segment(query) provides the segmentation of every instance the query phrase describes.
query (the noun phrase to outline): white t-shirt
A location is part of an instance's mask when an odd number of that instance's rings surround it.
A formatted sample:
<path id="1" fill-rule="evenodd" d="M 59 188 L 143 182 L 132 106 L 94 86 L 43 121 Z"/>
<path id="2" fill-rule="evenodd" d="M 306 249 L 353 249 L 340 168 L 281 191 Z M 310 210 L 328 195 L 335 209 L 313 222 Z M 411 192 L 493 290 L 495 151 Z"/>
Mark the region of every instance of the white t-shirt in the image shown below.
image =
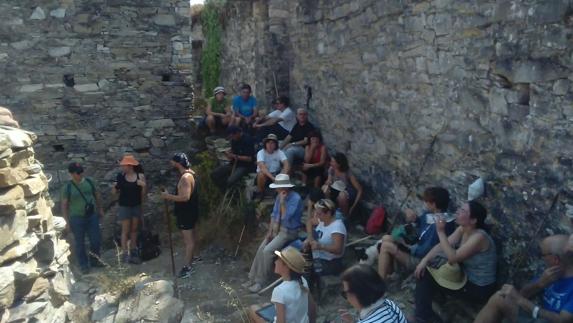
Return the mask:
<path id="1" fill-rule="evenodd" d="M 289 132 L 290 132 L 296 123 L 297 123 L 296 116 L 293 111 L 290 107 L 285 108 L 282 112 L 280 110 L 276 109 L 272 112 L 268 114 L 268 117 L 273 118 L 280 118 L 283 120 L 279 122 L 279 125 Z"/>
<path id="2" fill-rule="evenodd" d="M 290 281 L 285 281 L 273 289 L 271 300 L 272 303 L 279 303 L 285 305 L 286 318 L 286 322 L 293 323 L 309 323 L 308 310 L 308 291 L 303 291 L 298 281 Z M 304 286 L 308 289 L 308 284 L 303 276 L 302 281 Z M 278 322 L 275 316 L 274 323 Z"/>
<path id="3" fill-rule="evenodd" d="M 285 154 L 281 149 L 276 150 L 270 155 L 265 149 L 261 149 L 257 154 L 257 163 L 262 162 L 266 165 L 269 171 L 273 174 L 277 174 L 281 171 L 282 167 L 281 161 L 282 162 L 288 159 Z M 257 165 L 257 173 L 260 173 L 260 169 Z"/>
<path id="4" fill-rule="evenodd" d="M 346 242 L 347 232 L 343 222 L 340 220 L 334 220 L 329 226 L 325 226 L 324 222 L 320 221 L 318 225 L 315 230 L 316 230 L 318 234 L 318 238 L 317 242 L 322 245 L 333 245 L 334 241 L 331 234 L 339 233 L 344 235 L 344 245 Z M 341 255 L 336 255 L 332 253 L 322 250 L 313 251 L 313 258 L 329 260 L 340 258 L 344 255 L 344 246 Z"/>

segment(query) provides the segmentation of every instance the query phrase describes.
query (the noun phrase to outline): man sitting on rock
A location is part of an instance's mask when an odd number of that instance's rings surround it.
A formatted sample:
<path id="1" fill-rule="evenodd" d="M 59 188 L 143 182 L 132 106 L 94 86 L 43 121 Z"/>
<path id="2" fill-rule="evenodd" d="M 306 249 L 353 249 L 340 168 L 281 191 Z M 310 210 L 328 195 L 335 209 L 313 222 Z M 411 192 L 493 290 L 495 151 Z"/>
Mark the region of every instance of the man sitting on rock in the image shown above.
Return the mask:
<path id="1" fill-rule="evenodd" d="M 230 163 L 217 167 L 211 174 L 214 183 L 218 185 L 221 190 L 225 190 L 226 188 L 230 187 L 240 180 L 244 176 L 250 172 L 254 172 L 254 154 L 255 156 L 254 142 L 253 138 L 247 134 L 243 133 L 242 129 L 236 126 L 229 126 L 227 133 L 231 140 L 231 150 L 225 152 L 226 155 L 230 162 Z"/>
<path id="2" fill-rule="evenodd" d="M 215 133 L 218 127 L 221 128 L 226 127 L 231 121 L 232 116 L 231 107 L 230 101 L 225 97 L 226 93 L 224 87 L 218 86 L 213 90 L 214 96 L 208 99 L 207 100 L 207 107 L 206 111 L 205 122 L 211 134 Z"/>
<path id="3" fill-rule="evenodd" d="M 76 256 L 82 273 L 87 274 L 90 267 L 102 267 L 103 265 L 98 258 L 100 253 L 101 240 L 100 221 L 104 214 L 100 194 L 96 189 L 97 185 L 94 180 L 83 176 L 84 169 L 80 163 L 74 162 L 69 165 L 68 168 L 71 180 L 63 186 L 61 193 L 61 207 L 63 216 L 67 223 L 67 228 L 71 228 L 74 238 Z M 87 235 L 90 245 L 89 259 L 86 251 L 85 240 Z"/>
<path id="4" fill-rule="evenodd" d="M 260 119 L 252 126 L 257 132 L 257 137 L 259 141 L 271 133 L 275 134 L 279 140 L 285 139 L 297 122 L 295 114 L 289 106 L 289 99 L 285 96 L 281 96 L 274 101 L 275 106 L 275 110 L 268 114 L 267 116 Z"/>
<path id="5" fill-rule="evenodd" d="M 231 121 L 231 125 L 236 125 L 238 126 L 242 124 L 250 127 L 255 120 L 258 114 L 257 105 L 257 101 L 255 97 L 251 95 L 251 87 L 247 84 L 242 84 L 240 91 L 240 95 L 234 97 L 232 102 L 233 112 L 233 117 Z"/>
<path id="6" fill-rule="evenodd" d="M 303 201 L 299 194 L 291 190 L 294 186 L 291 182 L 288 174 L 278 174 L 274 182 L 269 187 L 277 190 L 277 196 L 275 200 L 268 231 L 257 251 L 250 270 L 247 282 L 241 286 L 249 289 L 253 293 L 260 291 L 265 284 L 269 282 L 272 272 L 272 268 L 274 253 L 275 250 L 280 250 L 288 243 L 294 240 L 298 237 L 298 232 L 302 224 Z"/>
<path id="7" fill-rule="evenodd" d="M 293 166 L 296 161 L 301 161 L 304 159 L 305 151 L 305 147 L 309 142 L 309 134 L 314 131 L 315 128 L 313 124 L 308 121 L 308 113 L 304 108 L 299 108 L 297 111 L 296 118 L 297 122 L 281 144 L 281 148 L 285 153 L 289 162 L 289 165 Z"/>
<path id="8" fill-rule="evenodd" d="M 378 272 L 384 280 L 392 273 L 395 260 L 409 271 L 413 271 L 421 260 L 439 241 L 434 220 L 434 215 L 441 213 L 447 222 L 446 227 L 446 234 L 449 235 L 455 230 L 455 217 L 451 214 L 447 213 L 448 206 L 450 201 L 449 193 L 446 189 L 439 187 L 430 187 L 425 190 L 423 196 L 426 209 L 420 216 L 416 216 L 413 210 L 409 209 L 405 211 L 407 225 L 400 227 L 400 230 L 393 231 L 392 235 L 383 235 L 378 262 Z M 408 231 L 414 233 L 409 235 Z"/>
<path id="9" fill-rule="evenodd" d="M 514 322 L 573 322 L 573 254 L 567 254 L 568 235 L 555 235 L 545 238 L 540 245 L 542 258 L 547 267 L 541 276 L 518 291 L 511 285 L 504 285 L 501 290 L 494 294 L 475 319 L 474 323 L 481 323 L 500 322 L 504 319 Z M 543 301 L 540 306 L 529 300 L 536 295 L 543 295 Z"/>

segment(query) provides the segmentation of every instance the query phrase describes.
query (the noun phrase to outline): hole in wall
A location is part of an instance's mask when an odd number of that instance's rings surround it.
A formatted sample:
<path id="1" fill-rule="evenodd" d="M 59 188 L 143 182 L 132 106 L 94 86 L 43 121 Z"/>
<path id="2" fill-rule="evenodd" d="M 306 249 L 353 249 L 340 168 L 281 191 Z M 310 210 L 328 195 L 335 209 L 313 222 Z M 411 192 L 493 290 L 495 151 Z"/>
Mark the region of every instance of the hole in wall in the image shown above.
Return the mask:
<path id="1" fill-rule="evenodd" d="M 171 74 L 167 73 L 165 73 L 161 75 L 161 78 L 162 82 L 170 82 L 171 80 Z"/>
<path id="2" fill-rule="evenodd" d="M 530 84 L 528 83 L 519 83 L 521 84 L 517 84 L 516 89 L 518 92 L 518 103 L 521 105 L 525 105 L 529 106 L 530 98 Z"/>
<path id="3" fill-rule="evenodd" d="M 74 87 L 75 85 L 74 75 L 72 74 L 64 74 L 63 77 L 63 83 L 64 83 L 66 87 Z"/>
<path id="4" fill-rule="evenodd" d="M 61 144 L 57 144 L 52 146 L 55 152 L 63 152 L 65 150 L 63 145 Z"/>

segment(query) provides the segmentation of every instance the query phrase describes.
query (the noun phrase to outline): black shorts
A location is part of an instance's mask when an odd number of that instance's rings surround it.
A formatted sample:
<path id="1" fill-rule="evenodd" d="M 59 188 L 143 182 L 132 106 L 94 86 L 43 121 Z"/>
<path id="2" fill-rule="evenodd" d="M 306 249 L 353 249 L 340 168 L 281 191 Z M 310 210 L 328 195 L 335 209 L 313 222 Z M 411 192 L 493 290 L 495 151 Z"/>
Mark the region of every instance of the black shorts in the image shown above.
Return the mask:
<path id="1" fill-rule="evenodd" d="M 183 213 L 185 214 L 177 213 L 175 215 L 177 228 L 181 230 L 190 230 L 194 228 L 197 222 L 198 218 L 198 212 L 191 212 L 187 213 Z"/>

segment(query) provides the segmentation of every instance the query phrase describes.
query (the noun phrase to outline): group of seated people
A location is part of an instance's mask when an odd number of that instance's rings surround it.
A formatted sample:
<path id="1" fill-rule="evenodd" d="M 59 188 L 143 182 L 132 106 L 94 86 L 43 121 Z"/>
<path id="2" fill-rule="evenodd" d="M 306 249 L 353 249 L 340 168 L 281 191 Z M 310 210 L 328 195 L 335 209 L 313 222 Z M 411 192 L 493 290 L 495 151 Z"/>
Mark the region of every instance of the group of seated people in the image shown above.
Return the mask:
<path id="1" fill-rule="evenodd" d="M 414 275 L 417 280 L 414 294 L 415 312 L 408 322 L 443 322 L 431 307 L 438 294 L 449 295 L 473 304 L 486 304 L 475 319 L 476 323 L 499 322 L 505 319 L 511 322 L 573 322 L 573 240 L 564 235 L 548 236 L 540 244 L 543 259 L 548 269 L 519 291 L 511 285 L 504 285 L 498 292 L 497 261 L 497 248 L 486 225 L 487 209 L 475 200 L 462 203 L 455 214 L 449 212 L 450 194 L 444 187 L 429 187 L 423 193 L 424 209 L 418 216 L 412 209 L 405 209 L 405 223 L 380 239 L 376 270 L 367 265 L 355 265 L 345 270 L 342 260 L 348 236 L 344 221 L 353 213 L 362 196 L 362 187 L 351 171 L 346 156 L 341 153 L 329 155 L 320 133 L 308 120 L 308 113 L 305 109 L 291 110 L 287 97 L 279 97 L 273 102 L 275 110 L 261 118 L 249 85 L 242 85 L 240 94 L 227 103 L 223 87 L 216 88 L 207 108 L 206 123 L 211 131 L 218 125 L 225 125 L 231 140 L 231 149 L 226 154 L 231 163 L 218 167 L 211 176 L 226 189 L 247 173 L 256 170 L 258 194 L 263 197 L 267 185 L 277 193 L 267 233 L 257 251 L 244 287 L 256 293 L 269 283 L 274 273 L 279 275 L 283 282 L 272 291 L 269 321 L 280 322 L 316 322 L 316 305 L 309 292 L 315 278 L 324 275 L 341 275 L 341 293 L 358 312 L 356 319 L 344 311 L 338 316 L 342 322 L 406 322 L 405 316 L 395 303 L 384 297 L 386 280 L 392 279 L 395 268 Z M 304 206 L 303 198 L 292 189 L 291 175 L 298 162 L 304 176 L 303 180 L 317 190 L 311 190 L 307 201 L 306 239 L 299 238 Z M 265 311 L 254 307 L 249 315 L 254 322 L 265 322 Z M 536 295 L 544 296 L 540 306 L 530 299 Z M 254 148 L 260 144 L 262 148 L 257 153 Z"/>
<path id="2" fill-rule="evenodd" d="M 303 199 L 294 190 L 287 174 L 279 174 L 270 186 L 278 191 L 269 226 L 269 230 L 258 249 L 246 282 L 243 286 L 253 292 L 259 292 L 272 279 L 272 264 L 275 259 L 275 272 L 283 278 L 283 283 L 276 288 L 278 295 L 287 288 L 283 284 L 299 288 L 300 293 L 287 293 L 305 298 L 304 304 L 297 301 L 296 314 L 306 318 L 289 320 L 294 299 L 272 295 L 270 306 L 264 307 L 277 317 L 276 322 L 314 322 L 317 307 L 307 290 L 313 286 L 311 280 L 322 275 L 341 275 L 341 290 L 349 302 L 358 312 L 358 317 L 354 318 L 346 312 L 339 315 L 341 322 L 406 322 L 405 316 L 395 303 L 384 297 L 385 281 L 393 279 L 395 267 L 412 274 L 416 277 L 414 316 L 408 318 L 408 322 L 443 322 L 432 308 L 432 302 L 439 301 L 438 295 L 445 295 L 466 301 L 470 304 L 486 304 L 475 319 L 475 323 L 500 322 L 505 319 L 511 322 L 573 322 L 573 242 L 565 235 L 550 236 L 542 241 L 540 246 L 543 259 L 548 267 L 541 276 L 518 292 L 513 286 L 505 285 L 498 292 L 497 267 L 497 249 L 486 224 L 487 209 L 477 201 L 464 202 L 460 205 L 455 215 L 449 212 L 450 196 L 446 189 L 439 187 L 429 187 L 423 193 L 424 211 L 417 215 L 410 209 L 405 210 L 405 225 L 393 230 L 392 235 L 384 235 L 378 243 L 379 247 L 377 271 L 372 266 L 361 264 L 345 269 L 342 259 L 348 236 L 343 220 L 337 219 L 336 210 L 340 207 L 334 200 L 311 194 L 308 200 L 310 215 L 306 224 L 306 237 L 302 242 L 298 241 L 298 232 L 302 225 Z M 276 260 L 276 253 L 295 255 L 301 264 L 296 286 L 277 268 L 292 265 L 287 259 Z M 254 322 L 264 322 L 264 311 L 257 307 L 249 312 Z M 539 305 L 529 299 L 536 295 L 543 295 L 543 303 Z M 300 310 L 301 303 L 306 311 Z"/>
<path id="3" fill-rule="evenodd" d="M 308 119 L 308 111 L 301 108 L 294 112 L 287 97 L 281 95 L 273 103 L 273 111 L 265 116 L 260 117 L 255 98 L 251 94 L 251 87 L 246 84 L 241 87 L 241 94 L 234 97 L 231 101 L 226 99 L 225 89 L 220 86 L 214 89 L 214 96 L 208 99 L 205 122 L 210 131 L 215 132 L 218 127 L 224 127 L 231 142 L 231 149 L 224 152 L 229 162 L 216 168 L 210 175 L 223 191 L 232 186 L 248 173 L 256 171 L 256 181 L 257 191 L 254 196 L 263 199 L 268 183 L 273 183 L 278 174 L 295 174 L 294 170 L 300 170 L 303 184 L 310 183 L 311 187 L 320 188 L 330 196 L 331 190 L 338 190 L 336 201 L 345 217 L 354 214 L 357 206 L 362 197 L 362 186 L 352 173 L 346 156 L 339 152 L 330 157 L 320 132 Z M 260 151 L 255 149 L 260 146 Z"/>

